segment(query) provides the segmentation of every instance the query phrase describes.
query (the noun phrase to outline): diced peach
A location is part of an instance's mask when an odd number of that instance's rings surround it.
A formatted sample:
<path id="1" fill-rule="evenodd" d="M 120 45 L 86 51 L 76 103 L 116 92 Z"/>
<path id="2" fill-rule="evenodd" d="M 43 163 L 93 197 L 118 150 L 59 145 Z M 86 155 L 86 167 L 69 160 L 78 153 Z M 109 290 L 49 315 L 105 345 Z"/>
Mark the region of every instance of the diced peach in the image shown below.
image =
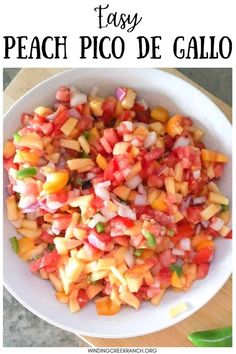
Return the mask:
<path id="1" fill-rule="evenodd" d="M 18 210 L 15 197 L 14 195 L 7 197 L 5 201 L 7 209 L 7 217 L 9 221 L 14 221 L 18 220 Z"/>
<path id="2" fill-rule="evenodd" d="M 67 295 L 63 292 L 56 292 L 55 295 L 58 301 L 64 304 L 68 304 L 69 300 L 69 296 Z"/>
<path id="3" fill-rule="evenodd" d="M 34 111 L 37 115 L 41 116 L 45 116 L 45 117 L 53 113 L 53 110 L 51 108 L 42 106 L 37 107 Z"/>
<path id="4" fill-rule="evenodd" d="M 162 136 L 165 135 L 165 126 L 160 122 L 154 122 L 156 123 L 152 123 L 149 125 L 151 130 L 155 131 L 157 134 Z"/>
<path id="5" fill-rule="evenodd" d="M 131 190 L 130 188 L 124 185 L 121 185 L 113 189 L 113 193 L 123 200 L 125 200 L 125 202 L 128 198 L 129 194 Z"/>
<path id="6" fill-rule="evenodd" d="M 166 291 L 166 289 L 160 289 L 160 293 L 152 298 L 151 301 L 152 304 L 156 306 L 157 306 L 161 303 L 160 302 Z"/>
<path id="7" fill-rule="evenodd" d="M 96 162 L 99 167 L 103 170 L 106 170 L 107 166 L 107 162 L 105 158 L 100 154 L 98 154 L 96 158 Z"/>
<path id="8" fill-rule="evenodd" d="M 116 265 L 116 260 L 112 257 L 105 257 L 107 258 L 102 258 L 97 261 L 96 269 L 99 270 L 110 270 L 111 267 Z"/>
<path id="9" fill-rule="evenodd" d="M 109 296 L 105 296 L 95 300 L 95 303 L 98 316 L 99 315 L 106 316 L 113 315 L 119 312 L 121 307 L 121 306 L 116 304 L 115 302 L 111 300 Z"/>
<path id="10" fill-rule="evenodd" d="M 57 292 L 61 292 L 63 291 L 63 287 L 62 283 L 58 277 L 57 277 L 55 273 L 48 273 L 48 277 L 54 287 Z"/>
<path id="11" fill-rule="evenodd" d="M 169 119 L 169 115 L 168 110 L 160 106 L 158 106 L 152 110 L 151 113 L 151 117 L 156 120 L 161 122 L 164 123 Z"/>
<path id="12" fill-rule="evenodd" d="M 86 290 L 86 294 L 87 294 L 89 300 L 90 300 L 100 293 L 104 288 L 104 285 L 100 284 L 90 284 Z"/>
<path id="13" fill-rule="evenodd" d="M 7 159 L 14 156 L 16 151 L 15 145 L 14 145 L 12 141 L 7 141 L 4 146 L 3 151 L 3 155 L 5 159 Z"/>
<path id="14" fill-rule="evenodd" d="M 23 228 L 19 228 L 17 231 L 24 236 L 30 238 L 34 240 L 39 238 L 42 232 L 42 230 L 41 229 L 33 230 Z"/>
<path id="15" fill-rule="evenodd" d="M 117 143 L 116 143 L 113 149 L 113 155 L 116 155 L 125 154 L 130 146 L 130 143 L 126 142 L 119 142 Z"/>
<path id="16" fill-rule="evenodd" d="M 138 298 L 134 295 L 128 291 L 126 290 L 125 290 L 121 292 L 119 298 L 120 296 L 120 299 L 130 306 L 135 307 L 133 308 L 138 309 L 140 306 L 140 302 Z"/>
<path id="17" fill-rule="evenodd" d="M 73 257 L 69 258 L 68 262 L 65 268 L 65 274 L 67 279 L 73 282 L 73 281 L 77 281 L 84 268 L 85 264 L 77 259 L 77 258 L 74 257 L 72 258 Z"/>
<path id="18" fill-rule="evenodd" d="M 178 275 L 175 271 L 172 273 L 171 280 L 171 285 L 176 288 L 183 288 L 185 285 L 185 278 L 182 276 L 178 276 Z"/>
<path id="19" fill-rule="evenodd" d="M 163 192 L 161 192 L 158 197 L 158 198 L 154 200 L 150 203 L 152 208 L 158 210 L 163 211 L 163 212 L 167 211 L 166 196 L 167 195 Z"/>
<path id="20" fill-rule="evenodd" d="M 127 277 L 126 279 L 128 286 L 129 291 L 132 293 L 138 292 L 139 289 L 143 281 L 143 277 L 134 278 L 130 277 Z"/>
<path id="21" fill-rule="evenodd" d="M 167 134 L 168 134 L 172 137 L 173 137 L 182 133 L 183 131 L 183 116 L 179 115 L 175 115 L 171 118 L 170 118 L 166 125 L 166 130 Z"/>
<path id="22" fill-rule="evenodd" d="M 30 149 L 43 150 L 43 145 L 41 137 L 36 133 L 29 133 L 26 135 L 21 137 L 21 138 L 17 144 L 18 145 L 23 147 L 27 147 Z"/>
<path id="23" fill-rule="evenodd" d="M 136 92 L 132 89 L 131 88 L 127 88 L 125 97 L 124 98 L 121 103 L 122 108 L 128 110 L 129 110 L 133 107 L 135 100 L 136 96 Z"/>
<path id="24" fill-rule="evenodd" d="M 92 112 L 95 117 L 98 117 L 103 115 L 103 111 L 102 107 L 104 100 L 101 98 L 97 98 L 90 101 L 90 105 Z"/>
<path id="25" fill-rule="evenodd" d="M 141 172 L 142 168 L 141 162 L 139 161 L 134 165 L 132 166 L 131 170 L 127 176 L 126 175 L 126 180 L 129 180 Z"/>
<path id="26" fill-rule="evenodd" d="M 170 194 L 174 195 L 175 193 L 175 185 L 174 178 L 172 177 L 165 177 L 164 181 L 166 190 L 168 194 Z"/>
<path id="27" fill-rule="evenodd" d="M 203 161 L 207 161 L 218 162 L 227 163 L 229 159 L 228 160 L 228 156 L 225 155 L 212 150 L 202 149 L 201 152 L 201 157 Z"/>

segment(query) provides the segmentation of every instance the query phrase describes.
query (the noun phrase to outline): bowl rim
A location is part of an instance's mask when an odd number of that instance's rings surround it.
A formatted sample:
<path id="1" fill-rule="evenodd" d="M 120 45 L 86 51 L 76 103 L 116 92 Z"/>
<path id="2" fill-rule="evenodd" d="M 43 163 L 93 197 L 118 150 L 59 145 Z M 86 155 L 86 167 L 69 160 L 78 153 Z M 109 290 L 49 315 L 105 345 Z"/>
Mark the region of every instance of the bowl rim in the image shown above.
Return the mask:
<path id="1" fill-rule="evenodd" d="M 43 320 L 62 329 L 70 332 L 78 336 L 85 336 L 101 338 L 115 338 L 119 339 L 124 338 L 130 338 L 137 337 L 159 332 L 173 326 L 191 316 L 206 305 L 220 290 L 231 276 L 232 272 L 232 259 L 231 262 L 231 267 L 226 270 L 224 277 L 221 277 L 221 281 L 218 281 L 217 286 L 211 296 L 204 301 L 200 305 L 195 306 L 194 309 L 187 311 L 181 315 L 181 319 L 178 315 L 174 320 L 171 325 L 167 324 L 159 329 L 157 330 L 146 330 L 144 325 L 144 330 L 137 332 L 139 333 L 125 335 L 117 334 L 113 335 L 101 333 L 80 330 L 76 330 L 57 321 L 53 320 L 36 310 L 25 302 L 11 287 L 8 283 L 6 278 L 3 277 L 3 284 L 10 293 L 28 310 Z M 133 70 L 151 71 L 155 72 L 158 71 L 177 80 L 185 83 L 189 87 L 197 91 L 200 95 L 208 100 L 221 115 L 232 132 L 232 124 L 223 112 L 214 101 L 213 101 L 199 88 L 193 85 L 189 82 L 180 77 L 179 77 L 172 73 L 165 71 L 160 68 L 131 68 L 128 67 L 124 68 L 73 68 L 69 69 L 67 68 L 63 71 L 51 76 L 40 82 L 22 95 L 6 112 L 3 116 L 3 122 L 19 103 L 22 100 L 27 96 L 33 93 L 41 86 L 47 84 L 47 82 L 57 80 L 58 77 L 62 77 L 68 75 L 68 73 L 87 70 L 99 71 L 110 70 L 124 71 Z M 4 256 L 3 258 L 3 264 L 4 262 Z"/>

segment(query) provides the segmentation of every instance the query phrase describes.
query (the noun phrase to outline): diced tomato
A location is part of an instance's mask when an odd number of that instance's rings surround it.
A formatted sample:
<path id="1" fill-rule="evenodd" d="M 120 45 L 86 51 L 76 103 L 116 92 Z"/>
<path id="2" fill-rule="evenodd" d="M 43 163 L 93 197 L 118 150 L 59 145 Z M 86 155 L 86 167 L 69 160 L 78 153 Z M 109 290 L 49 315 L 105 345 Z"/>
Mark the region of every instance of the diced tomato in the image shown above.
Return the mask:
<path id="1" fill-rule="evenodd" d="M 118 244 L 125 247 L 129 247 L 129 239 L 130 241 L 129 237 L 125 236 L 115 236 L 117 237 L 112 237 L 113 241 Z"/>
<path id="2" fill-rule="evenodd" d="M 40 239 L 44 242 L 48 243 L 53 244 L 53 241 L 55 236 L 52 235 L 45 231 L 42 231 L 41 236 L 40 234 Z"/>
<path id="3" fill-rule="evenodd" d="M 195 264 L 199 264 L 211 262 L 214 254 L 214 249 L 210 247 L 205 247 L 207 248 L 202 248 L 201 250 L 197 251 L 193 261 Z"/>
<path id="4" fill-rule="evenodd" d="M 25 126 L 27 126 L 30 122 L 32 120 L 33 116 L 26 113 L 23 113 L 21 117 L 21 123 Z"/>
<path id="5" fill-rule="evenodd" d="M 172 274 L 169 268 L 163 267 L 165 268 L 161 268 L 158 275 L 156 277 L 158 281 L 159 279 L 160 283 L 161 288 L 165 288 L 169 286 L 171 281 L 171 278 Z"/>
<path id="6" fill-rule="evenodd" d="M 130 167 L 132 161 L 133 161 L 128 154 L 119 154 L 121 155 L 116 155 L 113 159 L 116 169 L 119 169 L 121 171 L 125 170 L 126 168 Z"/>
<path id="7" fill-rule="evenodd" d="M 159 158 L 163 156 L 164 152 L 165 151 L 161 148 L 155 148 L 145 154 L 144 159 L 148 162 L 159 159 Z"/>
<path id="8" fill-rule="evenodd" d="M 189 206 L 186 210 L 187 215 L 187 219 L 190 223 L 197 224 L 199 221 L 200 223 L 201 218 L 200 213 L 202 211 L 202 207 L 194 206 L 190 207 Z"/>
<path id="9" fill-rule="evenodd" d="M 18 165 L 13 162 L 14 158 L 15 157 L 13 157 L 6 159 L 4 157 L 3 161 L 4 169 L 5 167 L 6 171 L 9 171 L 10 168 L 16 169 L 17 170 L 18 169 Z"/>
<path id="10" fill-rule="evenodd" d="M 201 263 L 203 264 L 199 264 L 197 268 L 197 279 L 203 279 L 208 275 L 210 264 L 208 263 Z"/>
<path id="11" fill-rule="evenodd" d="M 100 142 L 104 149 L 107 154 L 113 153 L 112 152 L 112 148 L 107 139 L 103 136 L 104 137 L 100 138 Z"/>
<path id="12" fill-rule="evenodd" d="M 116 216 L 116 217 L 110 220 L 110 224 L 112 228 L 114 228 L 118 230 L 125 230 L 126 228 L 130 228 L 134 226 L 134 222 L 133 221 L 129 219 L 124 217 Z"/>
<path id="13" fill-rule="evenodd" d="M 230 230 L 230 231 L 225 238 L 226 239 L 232 239 L 232 230 Z"/>
<path id="14" fill-rule="evenodd" d="M 136 115 L 135 116 L 138 122 L 139 121 L 145 123 L 150 123 L 151 117 L 150 113 L 150 109 L 145 110 L 140 112 L 136 112 Z"/>
<path id="15" fill-rule="evenodd" d="M 119 140 L 119 138 L 117 134 L 115 129 L 113 128 L 109 128 L 104 130 L 103 135 L 106 139 L 111 147 L 113 147 Z"/>
<path id="16" fill-rule="evenodd" d="M 60 133 L 60 129 L 67 120 L 69 117 L 69 115 L 68 110 L 64 110 L 64 111 L 59 112 L 57 116 L 55 117 L 53 121 L 55 129 L 54 127 L 54 134 L 56 134 Z"/>
<path id="17" fill-rule="evenodd" d="M 100 198 L 96 196 L 94 196 L 94 198 L 91 203 L 91 207 L 97 209 L 99 209 L 103 208 L 104 204 L 104 201 Z"/>
<path id="18" fill-rule="evenodd" d="M 123 137 L 124 134 L 130 134 L 131 132 L 127 127 L 125 123 L 121 122 L 117 128 L 118 129 L 116 129 L 119 136 L 122 137 Z"/>
<path id="19" fill-rule="evenodd" d="M 36 272 L 40 269 L 46 267 L 58 266 L 57 265 L 59 261 L 60 257 L 60 256 L 55 249 L 53 251 L 49 253 L 45 253 L 43 256 L 36 260 L 31 263 L 30 268 L 32 272 Z"/>
<path id="20" fill-rule="evenodd" d="M 62 87 L 58 89 L 56 93 L 56 99 L 62 102 L 69 102 L 70 100 L 70 89 L 65 87 Z"/>
<path id="21" fill-rule="evenodd" d="M 89 299 L 86 293 L 85 289 L 80 289 L 78 293 L 78 295 L 77 299 L 79 303 L 80 307 L 81 308 L 86 305 L 89 301 Z"/>
<path id="22" fill-rule="evenodd" d="M 175 139 L 173 138 L 169 135 L 165 135 L 163 139 L 164 139 L 165 147 L 165 148 L 169 150 L 172 149 L 173 145 L 174 145 Z"/>
<path id="23" fill-rule="evenodd" d="M 93 126 L 93 124 L 94 120 L 92 116 L 88 115 L 85 115 L 81 116 L 78 120 L 78 124 L 77 122 L 76 128 L 78 128 L 80 132 L 81 133 L 82 133 L 87 130 L 91 129 Z"/>
<path id="24" fill-rule="evenodd" d="M 194 232 L 194 227 L 188 223 L 184 221 L 185 222 L 180 222 L 177 226 L 177 232 L 172 238 L 173 242 L 177 243 L 178 242 L 182 239 L 192 237 L 194 235 L 195 231 Z"/>
<path id="25" fill-rule="evenodd" d="M 165 160 L 165 165 L 169 167 L 174 167 L 177 163 L 179 161 L 177 157 L 176 157 L 174 153 L 171 152 L 165 159 L 164 162 Z"/>
<path id="26" fill-rule="evenodd" d="M 176 262 L 176 258 L 172 253 L 171 249 L 167 249 L 160 253 L 159 258 L 160 264 L 161 262 L 162 267 L 167 268 L 172 264 Z"/>
<path id="27" fill-rule="evenodd" d="M 224 168 L 223 164 L 220 163 L 216 163 L 218 164 L 215 164 L 214 168 L 215 176 L 216 178 L 220 177 L 223 173 Z"/>
<path id="28" fill-rule="evenodd" d="M 47 201 L 50 202 L 54 202 L 52 201 L 58 202 L 63 204 L 64 202 L 65 204 L 68 198 L 68 192 L 64 191 L 66 190 L 61 190 L 61 191 L 54 193 L 51 194 L 47 196 Z"/>
<path id="29" fill-rule="evenodd" d="M 50 123 L 46 123 L 42 124 L 41 129 L 44 134 L 48 136 L 53 132 L 54 127 L 53 123 L 49 122 Z"/>
<path id="30" fill-rule="evenodd" d="M 103 112 L 105 112 L 105 113 L 110 115 L 112 117 L 114 114 L 116 102 L 114 99 L 108 99 L 104 101 L 102 105 Z"/>
<path id="31" fill-rule="evenodd" d="M 165 176 L 163 175 L 158 176 L 156 175 L 152 175 L 148 177 L 147 184 L 149 187 L 153 187 L 162 188 L 164 185 L 164 180 Z"/>
<path id="32" fill-rule="evenodd" d="M 59 231 L 66 230 L 69 225 L 71 221 L 71 215 L 63 215 L 65 216 L 60 216 L 53 219 L 53 229 L 57 229 Z"/>
<path id="33" fill-rule="evenodd" d="M 213 238 L 219 237 L 219 232 L 218 232 L 210 227 L 209 225 L 206 229 L 206 234 L 208 234 L 213 237 L 215 237 Z"/>
<path id="34" fill-rule="evenodd" d="M 108 164 L 106 170 L 104 172 L 104 180 L 111 180 L 111 182 L 114 178 L 114 173 L 116 169 L 114 161 L 115 160 L 111 160 Z"/>

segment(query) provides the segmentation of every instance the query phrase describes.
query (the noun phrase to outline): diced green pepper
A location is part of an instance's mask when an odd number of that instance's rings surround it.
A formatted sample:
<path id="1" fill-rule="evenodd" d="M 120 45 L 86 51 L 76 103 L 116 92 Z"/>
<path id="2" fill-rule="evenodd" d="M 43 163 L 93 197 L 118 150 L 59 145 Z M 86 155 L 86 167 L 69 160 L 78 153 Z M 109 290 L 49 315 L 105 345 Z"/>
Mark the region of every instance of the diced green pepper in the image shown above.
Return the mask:
<path id="1" fill-rule="evenodd" d="M 105 231 L 105 227 L 103 223 L 102 222 L 98 222 L 96 225 L 96 231 L 99 233 L 101 233 Z"/>
<path id="2" fill-rule="evenodd" d="M 76 180 L 76 184 L 81 185 L 82 185 L 83 181 L 83 179 L 81 178 L 77 178 Z"/>
<path id="3" fill-rule="evenodd" d="M 147 231 L 145 231 L 144 236 L 147 240 L 147 243 L 148 247 L 154 247 L 156 244 L 156 240 L 154 236 L 151 232 Z"/>
<path id="4" fill-rule="evenodd" d="M 172 237 L 174 236 L 175 232 L 173 229 L 169 229 L 169 236 Z"/>
<path id="5" fill-rule="evenodd" d="M 13 134 L 14 140 L 15 142 L 19 142 L 21 138 L 21 135 L 19 133 L 15 133 Z"/>
<path id="6" fill-rule="evenodd" d="M 182 266 L 181 266 L 177 264 L 173 264 L 170 266 L 170 270 L 173 272 L 176 272 L 179 277 L 182 275 L 183 271 Z"/>
<path id="7" fill-rule="evenodd" d="M 89 155 L 83 151 L 82 154 L 82 158 L 88 158 Z"/>
<path id="8" fill-rule="evenodd" d="M 33 167 L 26 167 L 28 168 L 23 168 L 23 169 L 18 171 L 16 177 L 19 179 L 23 179 L 28 177 L 32 177 L 36 175 L 37 173 L 37 169 Z"/>
<path id="9" fill-rule="evenodd" d="M 195 346 L 200 347 L 232 347 L 232 326 L 222 328 L 204 331 L 199 331 L 191 333 L 188 337 L 188 338 Z"/>
<path id="10" fill-rule="evenodd" d="M 90 136 L 90 132 L 88 131 L 84 131 L 83 136 L 84 136 L 86 140 L 88 140 Z"/>
<path id="11" fill-rule="evenodd" d="M 142 254 L 142 250 L 141 249 L 137 249 L 134 251 L 134 255 L 137 257 L 140 257 Z"/>
<path id="12" fill-rule="evenodd" d="M 55 245 L 53 244 L 48 244 L 47 248 L 49 251 L 53 251 L 55 249 Z"/>
<path id="13" fill-rule="evenodd" d="M 226 211 L 230 208 L 229 207 L 228 205 L 221 205 L 221 211 Z"/>
<path id="14" fill-rule="evenodd" d="M 10 240 L 11 246 L 13 250 L 17 255 L 19 248 L 19 246 L 18 239 L 15 237 L 11 237 Z"/>
<path id="15" fill-rule="evenodd" d="M 98 282 L 91 279 L 91 275 L 89 275 L 87 279 L 89 281 L 87 282 L 91 284 L 95 284 Z"/>

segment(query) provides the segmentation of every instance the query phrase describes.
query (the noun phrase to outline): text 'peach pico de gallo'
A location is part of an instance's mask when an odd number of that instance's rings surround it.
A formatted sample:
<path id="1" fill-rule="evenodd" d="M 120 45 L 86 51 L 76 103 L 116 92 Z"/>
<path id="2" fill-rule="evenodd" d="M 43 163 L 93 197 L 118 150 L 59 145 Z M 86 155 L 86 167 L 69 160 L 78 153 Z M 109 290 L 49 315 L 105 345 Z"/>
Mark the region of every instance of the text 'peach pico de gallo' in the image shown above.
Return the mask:
<path id="1" fill-rule="evenodd" d="M 158 305 L 167 290 L 188 291 L 194 282 L 207 276 L 217 245 L 215 241 L 218 237 L 231 238 L 231 230 L 227 225 L 230 220 L 229 199 L 221 193 L 217 183 L 229 158 L 220 152 L 210 150 L 202 141 L 204 131 L 195 126 L 191 118 L 178 114 L 172 115 L 162 106 L 151 108 L 145 100 L 137 98 L 137 93 L 131 88 L 117 88 L 113 96 L 100 97 L 95 87 L 88 96 L 74 87 L 60 87 L 56 94 L 54 107 L 38 106 L 32 113 L 23 113 L 21 117 L 21 127 L 4 146 L 4 166 L 8 173 L 9 181 L 7 188 L 9 195 L 6 199 L 7 215 L 20 236 L 12 237 L 10 241 L 13 249 L 21 259 L 27 262 L 32 273 L 52 283 L 57 300 L 68 305 L 71 312 L 77 312 L 90 301 L 94 299 L 98 315 L 115 315 L 124 304 L 138 309 L 143 301 L 150 300 L 152 304 Z"/>

